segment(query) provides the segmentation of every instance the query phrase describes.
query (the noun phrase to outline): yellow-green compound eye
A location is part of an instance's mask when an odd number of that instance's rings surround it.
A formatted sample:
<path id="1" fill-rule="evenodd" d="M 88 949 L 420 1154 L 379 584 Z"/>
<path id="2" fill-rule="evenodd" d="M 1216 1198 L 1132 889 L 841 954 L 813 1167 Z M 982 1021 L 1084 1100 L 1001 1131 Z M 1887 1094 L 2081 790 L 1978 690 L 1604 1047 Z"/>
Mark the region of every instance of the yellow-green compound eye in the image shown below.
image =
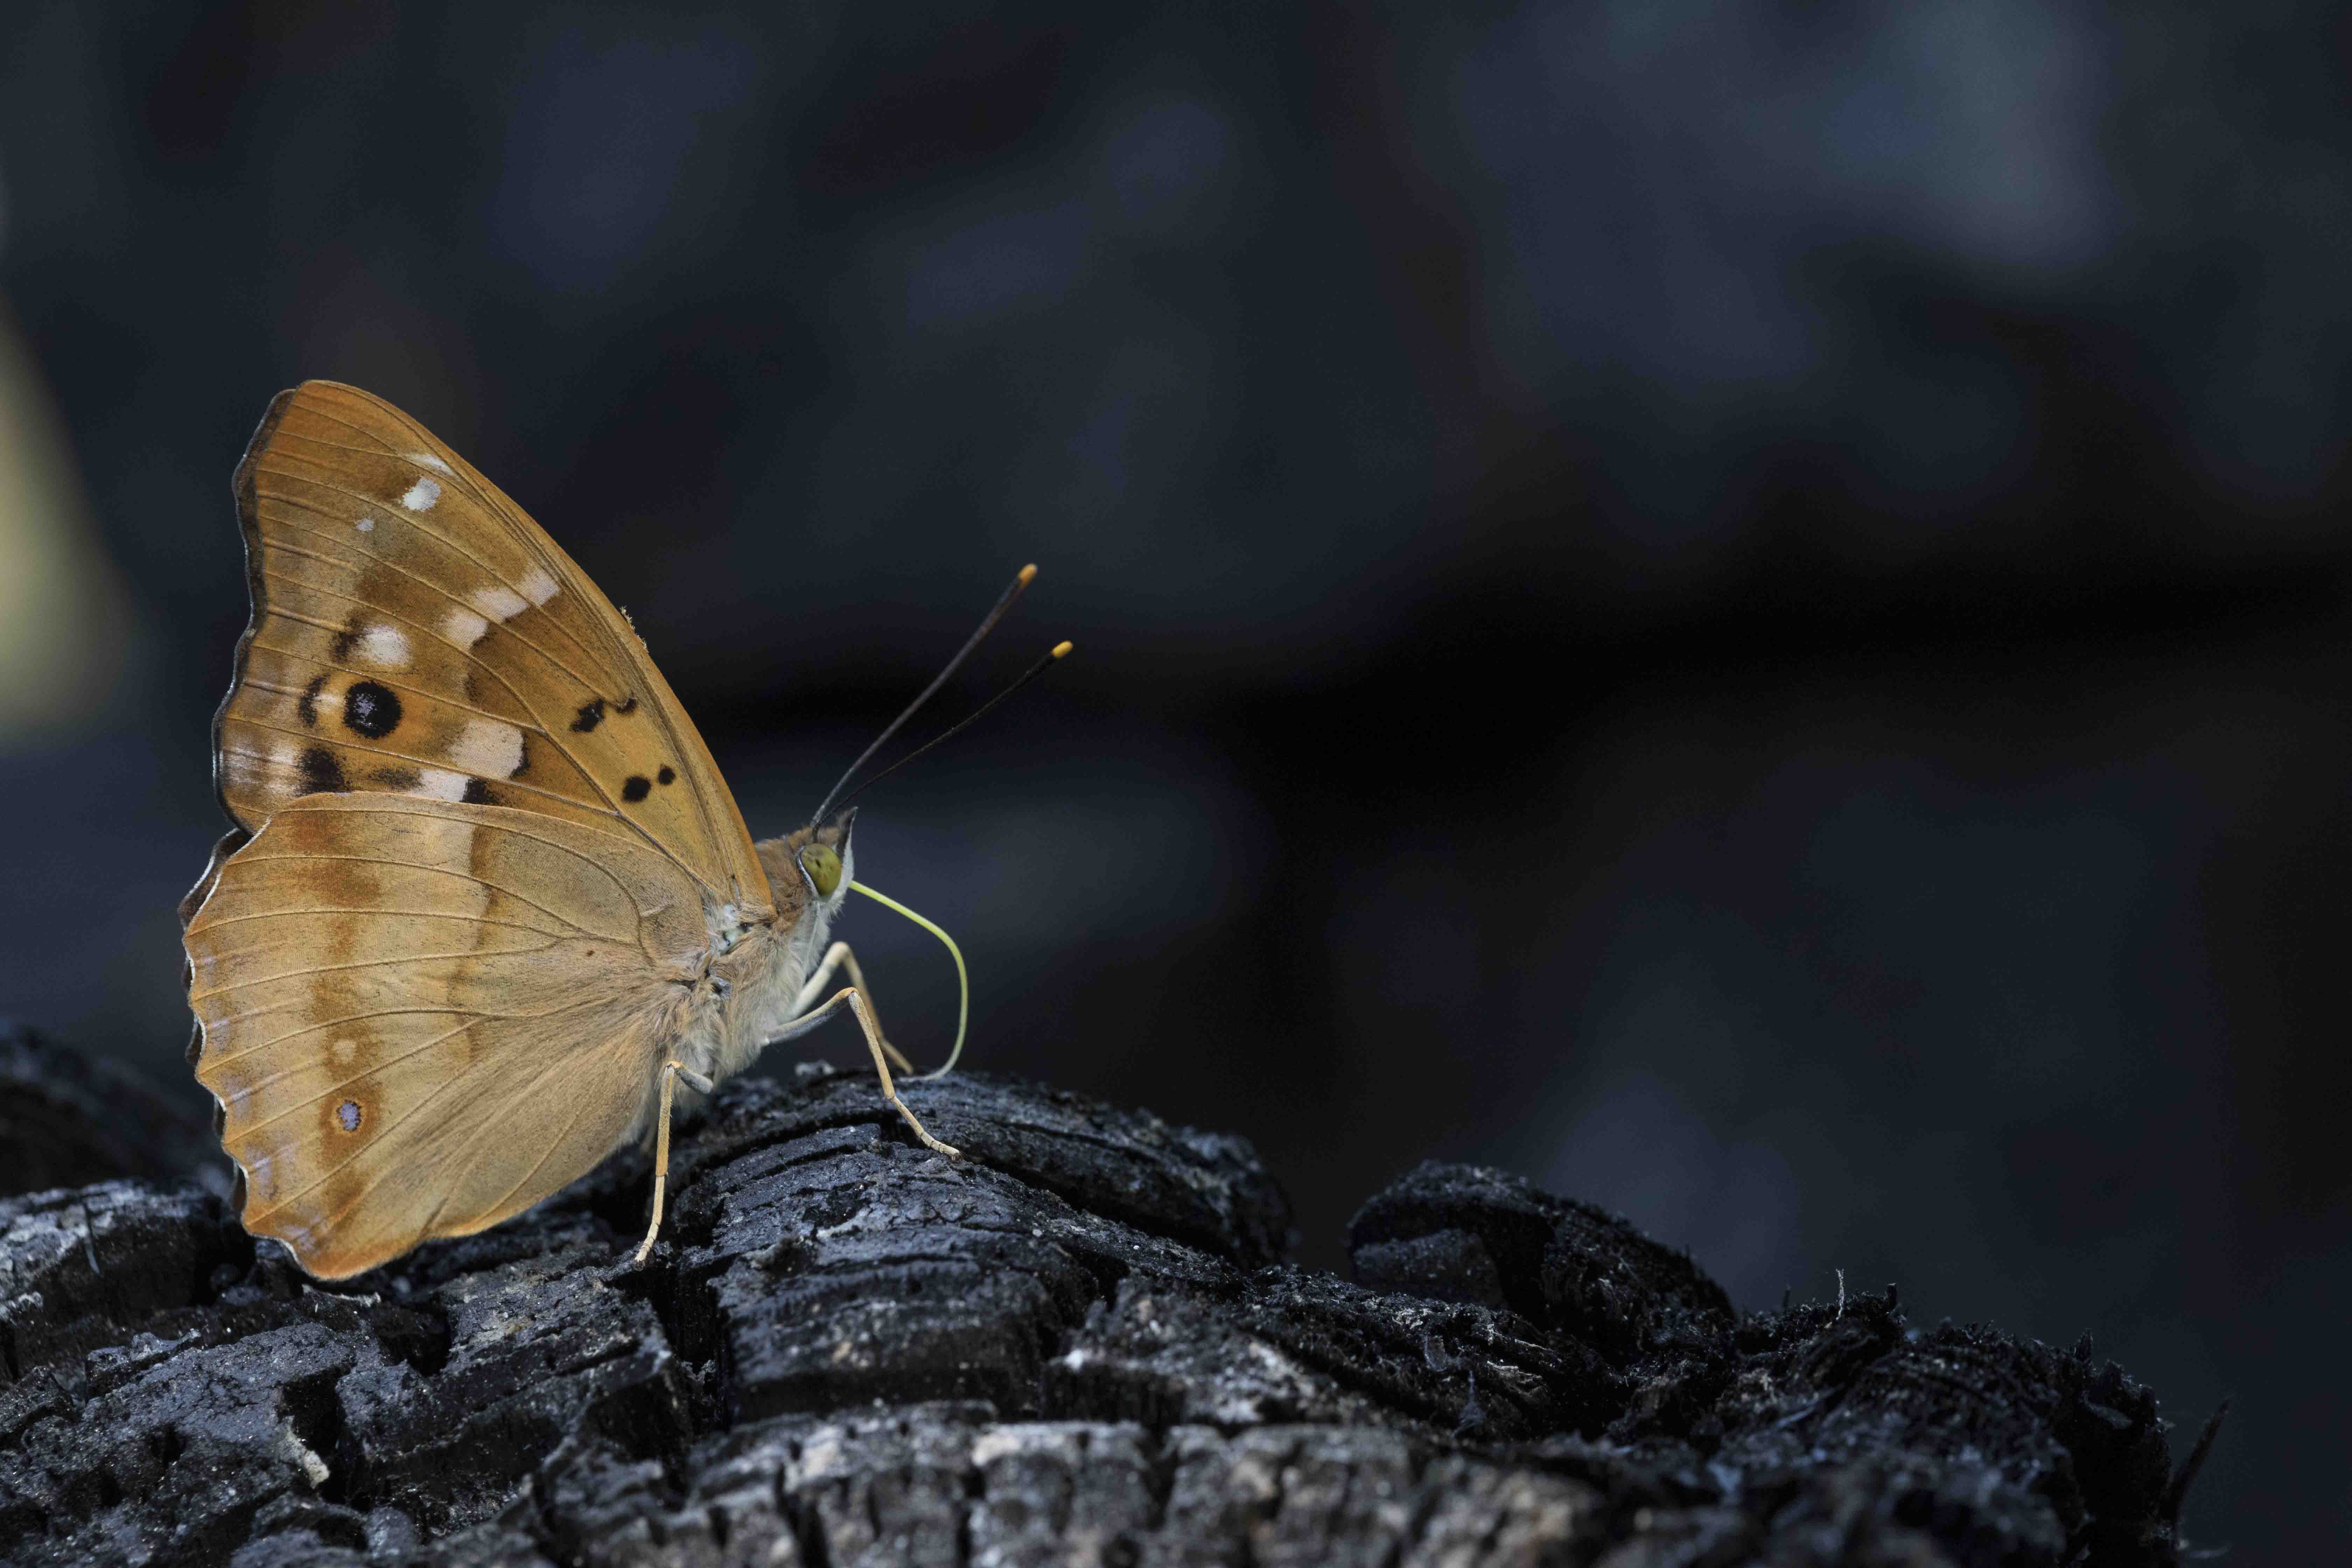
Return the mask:
<path id="1" fill-rule="evenodd" d="M 823 845 L 810 845 L 798 852 L 800 864 L 820 897 L 830 899 L 840 886 L 842 868 L 840 858 L 835 850 Z"/>

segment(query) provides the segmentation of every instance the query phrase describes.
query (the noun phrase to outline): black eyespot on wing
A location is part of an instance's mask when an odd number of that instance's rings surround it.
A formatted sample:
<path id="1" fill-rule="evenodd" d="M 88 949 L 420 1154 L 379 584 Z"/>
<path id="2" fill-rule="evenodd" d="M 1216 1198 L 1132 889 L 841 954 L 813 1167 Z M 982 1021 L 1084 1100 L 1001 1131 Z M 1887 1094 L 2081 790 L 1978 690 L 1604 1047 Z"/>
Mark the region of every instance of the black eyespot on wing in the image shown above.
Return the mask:
<path id="1" fill-rule="evenodd" d="M 575 718 L 570 727 L 574 732 L 587 732 L 594 730 L 604 718 L 605 703 L 603 698 L 597 697 L 583 704 L 577 710 Z"/>
<path id="2" fill-rule="evenodd" d="M 500 804 L 485 781 L 479 778 L 468 778 L 461 795 L 462 802 L 471 804 Z"/>
<path id="3" fill-rule="evenodd" d="M 300 788 L 298 793 L 304 795 L 325 793 L 349 793 L 349 785 L 339 759 L 328 747 L 315 745 L 304 749 L 299 759 Z"/>
<path id="4" fill-rule="evenodd" d="M 652 787 L 651 782 L 644 775 L 630 775 L 625 780 L 622 791 L 623 800 L 631 803 L 640 802 L 649 795 Z"/>
<path id="5" fill-rule="evenodd" d="M 309 682 L 298 701 L 298 713 L 301 722 L 307 727 L 315 727 L 317 716 L 316 701 L 329 677 L 323 671 Z"/>
<path id="6" fill-rule="evenodd" d="M 403 716 L 402 705 L 395 691 L 372 679 L 354 682 L 344 694 L 343 721 L 349 729 L 369 739 L 382 738 L 396 729 Z"/>
<path id="7" fill-rule="evenodd" d="M 669 765 L 665 764 L 658 771 L 656 777 L 659 784 L 665 785 L 674 783 L 677 776 L 675 770 Z"/>

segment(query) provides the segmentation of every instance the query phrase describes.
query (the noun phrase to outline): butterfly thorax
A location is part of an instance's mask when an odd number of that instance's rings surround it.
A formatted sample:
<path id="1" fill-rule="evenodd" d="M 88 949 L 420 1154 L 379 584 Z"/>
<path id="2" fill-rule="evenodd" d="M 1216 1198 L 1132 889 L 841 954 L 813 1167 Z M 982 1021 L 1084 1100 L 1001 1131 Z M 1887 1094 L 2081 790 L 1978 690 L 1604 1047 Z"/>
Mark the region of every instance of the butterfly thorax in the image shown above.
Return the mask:
<path id="1" fill-rule="evenodd" d="M 821 962 L 833 921 L 847 894 L 851 851 L 846 823 L 836 828 L 805 829 L 754 846 L 770 883 L 773 916 L 745 921 L 736 908 L 712 904 L 705 911 L 710 936 L 708 981 L 695 988 L 695 1003 L 680 1052 L 690 1065 L 712 1078 L 725 1078 L 746 1068 L 796 1014 L 801 989 Z M 842 876 L 829 896 L 820 895 L 799 863 L 799 852 L 814 842 L 834 849 L 842 861 Z"/>

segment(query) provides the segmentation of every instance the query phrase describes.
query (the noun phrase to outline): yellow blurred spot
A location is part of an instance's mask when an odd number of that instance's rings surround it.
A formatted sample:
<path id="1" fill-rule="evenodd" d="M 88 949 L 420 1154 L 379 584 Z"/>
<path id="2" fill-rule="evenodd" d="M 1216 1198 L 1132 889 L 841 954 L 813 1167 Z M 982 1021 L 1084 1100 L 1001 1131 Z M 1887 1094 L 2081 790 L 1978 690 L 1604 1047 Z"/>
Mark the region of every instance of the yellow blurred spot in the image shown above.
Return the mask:
<path id="1" fill-rule="evenodd" d="M 0 750 L 89 721 L 123 668 L 129 619 L 124 594 L 95 530 L 62 424 L 11 311 L 0 301 Z M 188 520 L 194 527 L 215 520 Z"/>

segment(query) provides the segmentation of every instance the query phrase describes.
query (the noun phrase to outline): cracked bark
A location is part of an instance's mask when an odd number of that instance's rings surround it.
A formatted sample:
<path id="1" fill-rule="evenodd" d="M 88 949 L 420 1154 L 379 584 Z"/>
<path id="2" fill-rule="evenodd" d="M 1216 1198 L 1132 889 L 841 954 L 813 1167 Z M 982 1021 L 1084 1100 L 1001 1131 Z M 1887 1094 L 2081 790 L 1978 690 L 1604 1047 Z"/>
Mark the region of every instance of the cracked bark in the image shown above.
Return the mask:
<path id="1" fill-rule="evenodd" d="M 980 1073 L 915 1089 L 926 1122 L 969 1155 L 952 1165 L 916 1147 L 864 1075 L 810 1069 L 794 1083 L 733 1082 L 677 1147 L 675 1221 L 646 1268 L 628 1264 L 649 1182 L 635 1152 L 520 1220 L 324 1290 L 241 1233 L 216 1190 L 158 1178 L 184 1129 L 125 1146 L 70 1122 L 106 1099 L 21 1030 L 0 1043 L 48 1125 L 37 1148 L 0 1125 L 0 1192 L 114 1157 L 121 1178 L 0 1199 L 0 1560 L 15 1563 L 1017 1564 L 1570 1563 L 2152 1564 L 2176 1563 L 2178 1489 L 2155 1397 L 2111 1363 L 1975 1328 L 1911 1328 L 1890 1293 L 1742 1317 L 1691 1262 L 1601 1213 L 1487 1170 L 1426 1164 L 1370 1199 L 1351 1226 L 1354 1282 L 1288 1268 L 1285 1200 L 1244 1142 Z"/>

